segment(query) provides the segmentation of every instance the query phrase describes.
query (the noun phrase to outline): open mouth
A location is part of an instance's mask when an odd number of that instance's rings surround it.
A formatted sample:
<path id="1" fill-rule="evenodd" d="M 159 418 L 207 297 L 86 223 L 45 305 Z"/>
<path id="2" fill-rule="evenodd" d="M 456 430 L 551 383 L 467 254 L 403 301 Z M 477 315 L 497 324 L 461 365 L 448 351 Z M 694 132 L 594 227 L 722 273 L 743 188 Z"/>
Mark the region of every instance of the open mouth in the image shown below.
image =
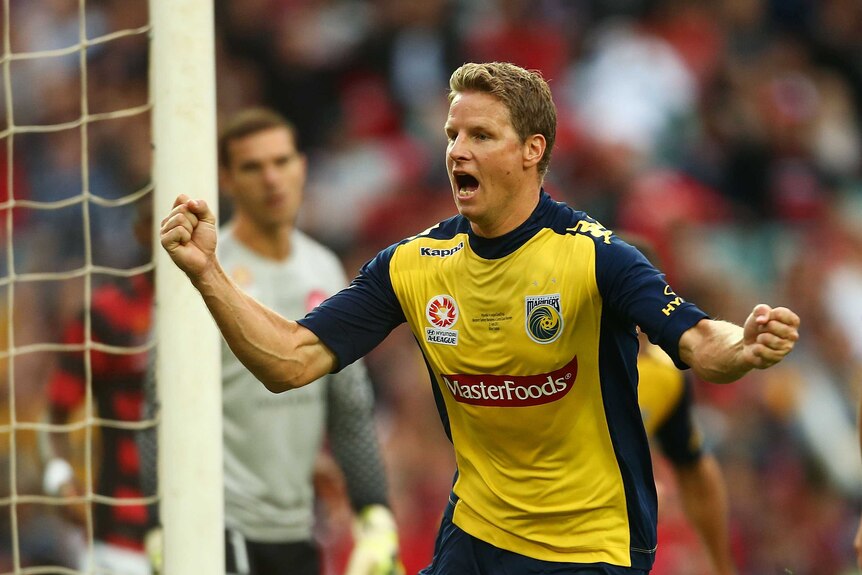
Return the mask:
<path id="1" fill-rule="evenodd" d="M 470 197 L 479 187 L 479 182 L 474 176 L 466 174 L 455 174 L 455 180 L 458 190 L 459 197 Z"/>

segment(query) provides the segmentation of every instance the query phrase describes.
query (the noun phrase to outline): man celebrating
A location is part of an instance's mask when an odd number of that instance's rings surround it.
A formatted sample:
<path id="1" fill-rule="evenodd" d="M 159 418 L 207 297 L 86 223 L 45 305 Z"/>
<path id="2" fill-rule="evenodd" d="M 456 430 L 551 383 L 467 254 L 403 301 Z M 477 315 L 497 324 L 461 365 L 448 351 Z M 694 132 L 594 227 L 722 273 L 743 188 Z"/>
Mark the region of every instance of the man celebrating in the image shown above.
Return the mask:
<path id="1" fill-rule="evenodd" d="M 636 574 L 650 571 L 656 549 L 656 496 L 647 441 L 637 402 L 637 325 L 681 367 L 690 367 L 704 380 L 729 383 L 755 368 L 768 368 L 789 353 L 798 337 L 799 316 L 787 309 L 758 304 L 741 327 L 713 319 L 675 293 L 662 276 L 640 253 L 586 214 L 554 201 L 541 189 L 555 139 L 556 112 L 549 87 L 539 75 L 506 63 L 464 64 L 450 78 L 446 163 L 458 215 L 384 250 L 364 266 L 353 283 L 298 321 L 286 319 L 256 301 L 229 278 L 216 257 L 215 217 L 204 202 L 181 195 L 161 227 L 161 243 L 199 291 L 236 356 L 273 392 L 299 388 L 323 375 L 345 368 L 376 346 L 398 324 L 407 321 L 427 361 L 441 419 L 455 449 L 458 472 L 427 575 L 477 575 L 484 573 Z"/>

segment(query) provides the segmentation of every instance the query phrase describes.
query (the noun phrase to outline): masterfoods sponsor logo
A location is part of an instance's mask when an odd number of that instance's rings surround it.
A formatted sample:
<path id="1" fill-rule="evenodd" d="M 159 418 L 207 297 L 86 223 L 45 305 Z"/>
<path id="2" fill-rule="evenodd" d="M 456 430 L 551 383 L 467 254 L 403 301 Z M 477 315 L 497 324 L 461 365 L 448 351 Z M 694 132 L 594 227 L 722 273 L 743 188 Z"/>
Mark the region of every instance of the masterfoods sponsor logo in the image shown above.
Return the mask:
<path id="1" fill-rule="evenodd" d="M 524 376 L 494 375 L 446 374 L 441 375 L 446 387 L 457 402 L 471 405 L 501 407 L 520 407 L 541 405 L 556 401 L 567 395 L 576 382 L 578 366 L 577 357 L 573 357 L 565 366 L 548 373 Z"/>

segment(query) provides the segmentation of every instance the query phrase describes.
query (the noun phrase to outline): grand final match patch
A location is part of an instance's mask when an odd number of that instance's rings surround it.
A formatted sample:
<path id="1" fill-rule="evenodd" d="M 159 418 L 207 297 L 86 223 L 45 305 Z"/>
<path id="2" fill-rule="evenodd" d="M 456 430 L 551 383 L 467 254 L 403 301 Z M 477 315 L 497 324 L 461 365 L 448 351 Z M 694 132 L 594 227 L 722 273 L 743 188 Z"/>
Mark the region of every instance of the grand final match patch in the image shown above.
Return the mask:
<path id="1" fill-rule="evenodd" d="M 425 328 L 427 342 L 431 343 L 456 346 L 458 338 L 458 331 L 453 328 L 459 317 L 458 307 L 454 299 L 448 295 L 443 294 L 432 297 L 427 303 L 425 312 L 426 318 L 432 327 Z"/>

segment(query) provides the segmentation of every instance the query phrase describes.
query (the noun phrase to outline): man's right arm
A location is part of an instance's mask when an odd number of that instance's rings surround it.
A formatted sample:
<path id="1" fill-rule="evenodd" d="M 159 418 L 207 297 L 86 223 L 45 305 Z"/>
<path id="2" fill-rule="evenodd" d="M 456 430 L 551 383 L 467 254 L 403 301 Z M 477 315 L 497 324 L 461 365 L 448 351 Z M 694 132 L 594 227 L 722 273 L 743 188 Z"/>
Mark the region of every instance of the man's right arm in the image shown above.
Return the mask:
<path id="1" fill-rule="evenodd" d="M 295 322 L 279 315 L 240 290 L 227 276 L 215 257 L 216 237 L 216 225 L 215 216 L 204 201 L 191 199 L 181 194 L 175 202 L 172 211 L 161 223 L 161 244 L 178 267 L 185 272 L 202 297 L 228 345 L 236 356 L 270 391 L 279 392 L 305 385 L 332 371 L 337 363 L 335 355 L 314 333 Z"/>

